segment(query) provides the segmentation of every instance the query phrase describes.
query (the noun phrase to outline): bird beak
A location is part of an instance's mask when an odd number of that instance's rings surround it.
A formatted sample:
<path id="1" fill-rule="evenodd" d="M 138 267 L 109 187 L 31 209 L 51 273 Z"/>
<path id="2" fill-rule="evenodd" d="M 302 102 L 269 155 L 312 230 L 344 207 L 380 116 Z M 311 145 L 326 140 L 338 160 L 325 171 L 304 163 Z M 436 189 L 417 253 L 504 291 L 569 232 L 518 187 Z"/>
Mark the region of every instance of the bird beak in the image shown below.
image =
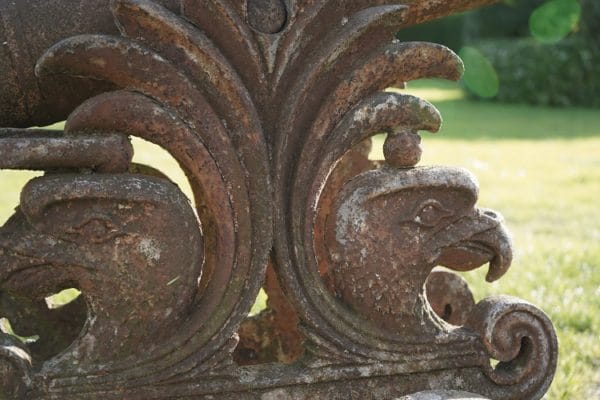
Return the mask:
<path id="1" fill-rule="evenodd" d="M 512 261 L 512 245 L 510 236 L 502 223 L 502 216 L 493 211 L 484 209 L 477 209 L 471 214 L 463 217 L 436 234 L 433 241 L 437 249 L 437 257 L 434 261 L 436 265 L 441 265 L 459 271 L 468 271 L 489 263 L 489 269 L 485 279 L 489 282 L 497 280 L 508 270 Z"/>

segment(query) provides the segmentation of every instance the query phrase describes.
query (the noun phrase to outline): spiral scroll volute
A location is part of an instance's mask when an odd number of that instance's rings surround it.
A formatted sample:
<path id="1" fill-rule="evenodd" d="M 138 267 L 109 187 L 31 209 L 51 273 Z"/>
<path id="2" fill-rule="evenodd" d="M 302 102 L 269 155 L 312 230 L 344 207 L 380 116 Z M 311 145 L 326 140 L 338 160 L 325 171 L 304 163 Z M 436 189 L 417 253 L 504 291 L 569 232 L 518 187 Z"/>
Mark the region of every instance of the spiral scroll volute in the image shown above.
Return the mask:
<path id="1" fill-rule="evenodd" d="M 541 310 L 528 302 L 507 296 L 494 296 L 483 300 L 478 303 L 466 325 L 480 334 L 482 342 L 487 350 L 489 356 L 499 362 L 496 366 L 486 365 L 486 373 L 493 382 L 503 387 L 506 392 L 529 398 L 541 398 L 547 390 L 556 370 L 558 355 L 558 340 L 553 326 L 547 315 Z"/>

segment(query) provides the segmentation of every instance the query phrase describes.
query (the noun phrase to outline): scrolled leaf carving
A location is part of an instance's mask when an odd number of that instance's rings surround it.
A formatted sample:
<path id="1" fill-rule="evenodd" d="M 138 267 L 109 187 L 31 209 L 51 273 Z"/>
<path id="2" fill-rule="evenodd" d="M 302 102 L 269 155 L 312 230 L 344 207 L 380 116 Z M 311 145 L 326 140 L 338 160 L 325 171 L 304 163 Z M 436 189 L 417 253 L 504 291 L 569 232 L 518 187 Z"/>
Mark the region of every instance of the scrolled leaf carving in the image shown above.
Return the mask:
<path id="1" fill-rule="evenodd" d="M 478 304 L 466 324 L 479 333 L 490 357 L 500 362 L 494 367 L 488 364 L 485 370 L 487 375 L 493 383 L 501 386 L 502 397 L 513 398 L 520 396 L 537 399 L 541 398 L 548 388 L 554 375 L 557 363 L 558 345 L 557 337 L 551 322 L 545 313 L 536 307 L 522 300 L 506 296 L 495 296 L 483 300 Z"/>
<path id="2" fill-rule="evenodd" d="M 397 344 L 377 342 L 378 350 L 371 348 L 369 334 L 359 333 L 364 325 L 339 307 L 338 303 L 325 288 L 315 266 L 330 258 L 326 255 L 317 253 L 320 247 L 312 241 L 324 239 L 319 233 L 328 230 L 323 226 L 314 226 L 316 220 L 319 225 L 324 219 L 319 217 L 320 195 L 331 171 L 346 152 L 365 139 L 381 131 L 390 132 L 401 129 L 418 129 L 438 130 L 441 119 L 435 108 L 418 99 L 403 95 L 379 92 L 391 84 L 425 76 L 438 76 L 458 79 L 463 66 L 456 55 L 443 47 L 418 43 L 385 45 L 355 60 L 347 59 L 345 54 L 351 54 L 353 46 L 360 47 L 363 40 L 375 39 L 385 24 L 375 24 L 345 39 L 344 45 L 335 58 L 330 61 L 324 51 L 319 67 L 305 72 L 310 77 L 301 90 L 288 101 L 289 107 L 298 107 L 292 112 L 287 113 L 289 120 L 282 124 L 290 133 L 283 136 L 282 147 L 276 147 L 275 159 L 281 158 L 282 165 L 275 178 L 276 198 L 282 210 L 276 214 L 276 230 L 289 236 L 276 235 L 276 245 L 281 278 L 286 281 L 288 291 L 297 302 L 301 315 L 308 323 L 332 329 L 330 339 L 339 343 L 326 345 L 348 349 L 359 359 L 368 355 L 385 359 L 396 357 L 389 353 Z M 371 12 L 386 12 L 391 18 L 395 11 L 402 15 L 403 10 L 382 7 Z M 415 59 L 422 60 L 420 69 L 410 68 L 410 62 Z M 280 197 L 291 184 L 293 195 L 288 198 Z M 312 93 L 308 101 L 299 101 L 306 93 Z M 314 299 L 307 303 L 301 299 Z M 320 329 L 320 335 L 328 330 Z M 360 16 L 356 21 L 363 21 Z"/>
<path id="3" fill-rule="evenodd" d="M 19 70 L 18 76 L 31 87 L 31 110 L 38 110 L 47 98 L 57 98 L 56 119 L 68 115 L 63 132 L 7 128 L 0 131 L 0 168 L 43 169 L 47 174 L 29 181 L 22 192 L 20 206 L 0 231 L 0 311 L 26 332 L 42 326 L 55 336 L 24 346 L 11 336 L 0 334 L 0 388 L 11 397 L 32 399 L 301 398 L 388 398 L 429 389 L 481 391 L 495 399 L 514 399 L 519 390 L 533 400 L 546 390 L 556 364 L 556 339 L 547 317 L 531 305 L 503 298 L 474 303 L 468 287 L 454 274 L 431 271 L 439 264 L 460 272 L 489 264 L 488 281 L 499 279 L 512 263 L 512 246 L 499 213 L 477 207 L 478 185 L 471 173 L 459 168 L 417 166 L 421 156 L 419 131 L 438 132 L 443 118 L 431 103 L 401 92 L 406 81 L 428 77 L 459 80 L 464 66 L 456 54 L 443 46 L 421 42 L 403 43 L 393 39 L 397 29 L 490 0 L 412 1 L 374 0 L 341 1 L 329 0 L 81 0 L 81 4 L 100 8 L 115 24 L 98 23 L 98 30 L 70 30 L 46 44 L 31 76 Z M 131 136 L 141 137 L 167 150 L 185 173 L 193 192 L 192 204 L 160 170 L 132 164 Z M 48 314 L 44 297 L 68 287 L 81 290 L 80 298 Z M 240 334 L 251 350 L 266 351 L 255 359 L 290 363 L 259 364 L 232 357 Z M 251 319 L 246 318 L 262 284 L 270 294 L 270 309 Z M 385 132 L 384 162 L 367 160 L 371 137 Z M 0 117 L 21 127 L 48 120 L 45 114 L 26 116 L 22 107 L 15 107 L 15 118 Z M 70 90 L 40 94 L 62 83 Z M 488 365 L 490 356 L 501 361 L 494 369 Z M 16 9 L 0 0 L 0 11 Z"/>
<path id="4" fill-rule="evenodd" d="M 249 94 L 229 62 L 199 30 L 162 7 L 150 1 L 113 1 L 112 9 L 124 37 L 85 35 L 67 39 L 47 51 L 38 62 L 36 69 L 39 76 L 85 77 L 106 82 L 118 89 L 89 99 L 70 114 L 65 127 L 65 136 L 76 140 L 87 135 L 103 136 L 105 132 L 115 132 L 142 137 L 167 149 L 181 165 L 192 186 L 204 237 L 157 239 L 157 243 L 189 246 L 179 251 L 194 260 L 195 267 L 182 263 L 185 272 L 177 273 L 156 287 L 166 294 L 184 284 L 190 291 L 181 293 L 178 299 L 186 305 L 173 306 L 161 301 L 153 307 L 171 316 L 145 315 L 148 320 L 129 330 L 156 338 L 156 347 L 136 338 L 131 332 L 131 342 L 144 348 L 145 354 L 118 357 L 105 350 L 101 360 L 86 356 L 87 368 L 79 365 L 76 379 L 68 377 L 70 368 L 61 368 L 58 362 L 48 363 L 49 375 L 55 375 L 55 387 L 78 387 L 78 380 L 111 385 L 117 379 L 153 382 L 189 372 L 197 374 L 226 357 L 235 331 L 250 307 L 261 284 L 270 243 L 269 185 L 266 150 L 260 122 Z M 69 228 L 65 240 L 75 240 L 78 234 L 89 234 L 83 241 L 102 243 L 122 239 L 119 230 L 126 220 L 105 222 L 105 214 L 99 213 Z M 128 176 L 110 178 L 90 177 L 90 181 L 107 179 L 96 186 L 106 186 L 106 202 L 115 206 L 121 201 L 119 187 L 130 188 L 133 197 L 142 185 L 151 191 L 161 187 L 141 178 L 139 184 L 125 185 Z M 64 176 L 57 186 L 67 199 L 69 191 L 77 192 L 76 182 L 87 182 L 84 177 Z M 103 305 L 106 314 L 99 315 L 93 307 L 91 312 L 98 324 L 111 324 L 112 311 Z M 178 222 L 181 227 L 199 225 L 192 213 Z M 167 330 L 168 321 L 179 312 L 185 313 L 186 318 Z M 56 230 L 64 221 L 56 218 L 45 222 Z M 161 336 L 146 325 L 162 323 Z M 122 210 L 146 209 L 150 206 L 123 205 Z M 108 331 L 86 337 L 104 337 L 107 342 L 112 335 Z M 141 247 L 153 255 L 154 241 Z M 179 42 L 168 40 L 164 32 L 170 32 Z M 114 293 L 125 295 L 129 290 L 114 289 Z M 102 289 L 114 284 L 108 277 Z M 146 368 L 151 363 L 154 372 L 149 375 Z M 83 296 L 94 296 L 88 287 Z M 105 299 L 116 306 L 118 299 Z M 82 255 L 73 257 L 86 264 Z M 75 277 L 68 282 L 81 285 Z M 212 70 L 208 76 L 201 71 Z M 157 226 L 167 225 L 154 221 Z M 203 266 L 201 275 L 197 268 Z"/>

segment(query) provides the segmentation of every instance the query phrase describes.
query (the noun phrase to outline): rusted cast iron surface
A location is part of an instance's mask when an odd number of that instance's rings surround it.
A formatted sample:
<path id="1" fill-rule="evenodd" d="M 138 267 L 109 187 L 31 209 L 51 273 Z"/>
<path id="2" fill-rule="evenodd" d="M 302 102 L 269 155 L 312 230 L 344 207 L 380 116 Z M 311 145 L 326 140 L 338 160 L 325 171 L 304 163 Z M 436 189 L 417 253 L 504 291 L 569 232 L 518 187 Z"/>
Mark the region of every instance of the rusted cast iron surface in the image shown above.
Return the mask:
<path id="1" fill-rule="evenodd" d="M 118 31 L 109 7 L 110 0 L 0 0 L 0 87 L 0 126 L 11 126 L 20 127 L 37 125 L 41 126 L 62 120 L 84 99 L 109 88 L 106 84 L 81 77 L 74 84 L 72 76 L 69 80 L 49 79 L 34 76 L 34 67 L 38 59 L 49 47 L 63 39 L 79 34 L 98 33 L 116 35 Z M 280 0 L 249 0 L 247 5 L 241 0 L 230 5 L 242 16 L 232 18 L 243 23 L 246 13 L 248 25 L 262 33 L 278 33 L 292 15 Z M 459 0 L 437 1 L 409 0 L 401 3 L 413 3 L 402 25 L 412 25 L 478 6 L 492 3 L 496 0 Z M 220 7 L 214 1 L 156 0 L 157 3 L 178 14 L 206 7 Z M 295 2 L 295 8 L 303 7 L 302 2 Z M 373 1 L 374 6 L 385 2 Z M 227 18 L 227 10 L 222 16 Z"/>
<path id="2" fill-rule="evenodd" d="M 557 344 L 552 324 L 541 310 L 516 298 L 492 297 L 475 304 L 467 285 L 451 271 L 433 270 L 438 264 L 460 272 L 489 264 L 488 281 L 499 279 L 511 265 L 511 243 L 498 213 L 476 207 L 478 187 L 473 175 L 460 168 L 420 167 L 420 130 L 438 131 L 441 121 L 438 111 L 426 101 L 385 88 L 423 77 L 460 79 L 463 64 L 451 50 L 431 43 L 401 43 L 392 39 L 399 28 L 491 2 L 487 0 L 342 1 L 338 0 L 182 0 L 0 1 L 0 73 L 0 127 L 0 168 L 45 170 L 45 175 L 29 182 L 22 191 L 20 206 L 0 231 L 0 313 L 20 336 L 40 335 L 36 343 L 27 343 L 7 331 L 0 334 L 0 397 L 20 399 L 113 399 L 396 398 L 425 390 L 464 391 L 495 399 L 539 399 L 549 386 L 556 366 Z M 138 136 L 165 148 L 179 163 L 192 187 L 194 200 L 190 203 L 174 184 L 152 167 L 132 165 L 128 136 Z M 48 312 L 43 299 L 63 288 L 79 288 L 82 296 L 68 305 Z M 383 162 L 367 160 L 371 135 L 386 133 Z M 269 296 L 267 309 L 253 318 L 246 317 L 262 285 Z M 65 132 L 21 129 L 66 118 Z"/>
<path id="3" fill-rule="evenodd" d="M 426 283 L 426 292 L 427 300 L 436 314 L 449 323 L 454 325 L 461 326 L 466 323 L 475 305 L 475 301 L 466 281 L 458 275 L 436 267 L 428 277 Z"/>
<path id="4" fill-rule="evenodd" d="M 423 392 L 415 393 L 395 399 L 393 400 L 487 400 L 479 395 L 471 393 L 453 391 L 449 391 L 427 391 Z"/>
<path id="5" fill-rule="evenodd" d="M 288 364 L 297 360 L 303 353 L 303 338 L 297 328 L 299 320 L 297 313 L 286 298 L 278 281 L 272 260 L 268 267 L 263 288 L 268 297 L 266 308 L 257 315 L 248 318 L 242 323 L 238 332 L 240 340 L 234 354 L 234 359 L 238 365 L 250 365 L 274 362 L 279 362 Z"/>

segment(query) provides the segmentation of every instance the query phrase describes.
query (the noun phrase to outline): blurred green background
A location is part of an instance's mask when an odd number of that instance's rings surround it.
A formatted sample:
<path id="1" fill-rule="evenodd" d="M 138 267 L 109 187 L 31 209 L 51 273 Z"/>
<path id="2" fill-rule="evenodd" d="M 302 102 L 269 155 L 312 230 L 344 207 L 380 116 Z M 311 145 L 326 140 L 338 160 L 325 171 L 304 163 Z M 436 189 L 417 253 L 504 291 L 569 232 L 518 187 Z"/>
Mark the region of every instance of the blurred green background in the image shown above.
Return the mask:
<path id="1" fill-rule="evenodd" d="M 537 105 L 599 107 L 600 100 L 600 0 L 511 0 L 501 2 L 495 5 L 460 14 L 407 29 L 397 33 L 400 40 L 422 40 L 444 44 L 459 53 L 465 62 L 466 70 L 463 84 L 469 94 L 476 97 L 490 98 L 494 101 L 510 103 L 524 103 Z"/>

